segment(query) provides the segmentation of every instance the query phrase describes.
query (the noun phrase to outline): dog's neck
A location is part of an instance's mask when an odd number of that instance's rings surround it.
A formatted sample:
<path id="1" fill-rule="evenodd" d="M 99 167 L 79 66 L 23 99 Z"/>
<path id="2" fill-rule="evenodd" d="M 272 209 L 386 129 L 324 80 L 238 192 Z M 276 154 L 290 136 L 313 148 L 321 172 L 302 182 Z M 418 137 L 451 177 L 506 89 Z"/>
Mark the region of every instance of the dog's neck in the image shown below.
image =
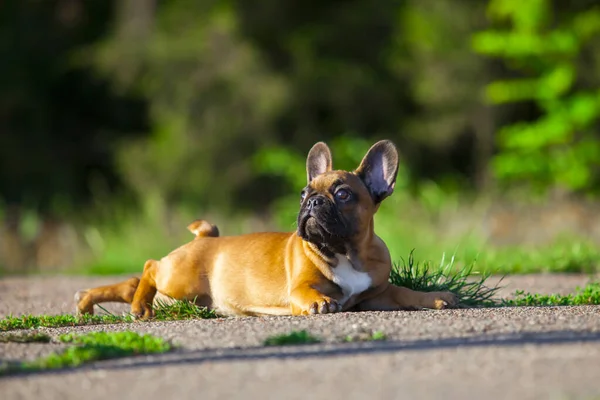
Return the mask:
<path id="1" fill-rule="evenodd" d="M 367 257 L 367 253 L 374 239 L 375 234 L 374 231 L 374 220 L 371 218 L 366 229 L 358 236 L 349 241 L 347 246 L 345 255 L 356 270 L 360 271 L 364 271 L 363 263 Z"/>
<path id="2" fill-rule="evenodd" d="M 374 221 L 371 219 L 366 230 L 344 242 L 344 248 L 333 247 L 326 244 L 327 243 L 319 244 L 309 243 L 309 246 L 322 258 L 331 266 L 334 267 L 337 265 L 339 256 L 347 258 L 355 270 L 359 271 L 363 271 L 363 261 L 366 257 L 366 252 L 373 240 L 374 236 Z"/>

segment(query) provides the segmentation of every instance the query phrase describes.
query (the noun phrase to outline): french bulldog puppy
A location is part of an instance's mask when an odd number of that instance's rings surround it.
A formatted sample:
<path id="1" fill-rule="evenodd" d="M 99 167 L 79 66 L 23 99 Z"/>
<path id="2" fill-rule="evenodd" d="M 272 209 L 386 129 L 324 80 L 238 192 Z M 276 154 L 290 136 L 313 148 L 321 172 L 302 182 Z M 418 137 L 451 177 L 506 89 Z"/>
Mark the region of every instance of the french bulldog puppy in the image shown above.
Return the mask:
<path id="1" fill-rule="evenodd" d="M 158 293 L 161 298 L 195 300 L 196 304 L 208 307 L 223 315 L 301 315 L 333 313 L 343 311 L 416 309 L 424 308 L 440 309 L 457 305 L 457 297 L 449 292 L 420 292 L 393 285 L 388 281 L 392 265 L 388 248 L 374 232 L 374 216 L 382 201 L 393 193 L 398 167 L 398 153 L 392 142 L 383 140 L 371 147 L 355 171 L 333 170 L 330 150 L 325 143 L 319 142 L 312 147 L 307 158 L 307 186 L 302 190 L 296 231 L 289 233 L 256 233 L 238 236 L 220 236 L 217 227 L 205 221 L 197 220 L 187 228 L 197 237 L 161 259 L 146 261 L 141 279 L 133 278 L 118 284 L 80 291 L 75 296 L 78 313 L 93 313 L 93 304 L 113 301 L 130 303 L 132 315 L 144 319 L 153 317 L 152 303 Z"/>

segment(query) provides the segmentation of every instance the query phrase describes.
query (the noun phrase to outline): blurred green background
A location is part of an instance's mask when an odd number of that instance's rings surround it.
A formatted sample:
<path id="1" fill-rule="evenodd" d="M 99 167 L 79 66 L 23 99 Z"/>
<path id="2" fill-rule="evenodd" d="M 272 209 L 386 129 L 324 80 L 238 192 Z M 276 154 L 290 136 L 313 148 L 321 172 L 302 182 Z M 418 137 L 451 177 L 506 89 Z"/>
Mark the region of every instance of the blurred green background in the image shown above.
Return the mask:
<path id="1" fill-rule="evenodd" d="M 385 137 L 394 141 L 402 154 L 396 194 L 386 201 L 377 216 L 376 231 L 386 240 L 395 259 L 406 258 L 413 248 L 418 258 L 446 262 L 454 257 L 456 265 L 476 261 L 480 269 L 494 272 L 595 271 L 600 263 L 599 171 L 600 149 L 600 8 L 596 0 L 490 0 L 320 1 L 309 0 L 5 0 L 0 3 L 0 267 L 1 273 L 60 272 L 109 273 L 140 271 L 146 259 L 160 257 L 192 237 L 184 227 L 196 217 L 217 224 L 224 235 L 260 230 L 294 230 L 299 194 L 305 183 L 304 159 L 313 143 L 323 140 L 331 145 L 336 168 L 355 168 L 372 142 Z"/>

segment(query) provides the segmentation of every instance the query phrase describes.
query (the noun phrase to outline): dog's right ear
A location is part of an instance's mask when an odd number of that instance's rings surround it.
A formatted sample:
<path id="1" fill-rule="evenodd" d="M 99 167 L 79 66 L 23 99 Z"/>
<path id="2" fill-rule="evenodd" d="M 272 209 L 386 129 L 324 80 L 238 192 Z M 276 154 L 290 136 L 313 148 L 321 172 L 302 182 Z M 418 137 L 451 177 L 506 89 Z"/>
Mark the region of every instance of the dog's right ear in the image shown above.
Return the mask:
<path id="1" fill-rule="evenodd" d="M 332 156 L 329 147 L 323 142 L 317 142 L 311 149 L 308 154 L 306 163 L 307 177 L 308 184 L 316 177 L 321 174 L 332 170 Z"/>

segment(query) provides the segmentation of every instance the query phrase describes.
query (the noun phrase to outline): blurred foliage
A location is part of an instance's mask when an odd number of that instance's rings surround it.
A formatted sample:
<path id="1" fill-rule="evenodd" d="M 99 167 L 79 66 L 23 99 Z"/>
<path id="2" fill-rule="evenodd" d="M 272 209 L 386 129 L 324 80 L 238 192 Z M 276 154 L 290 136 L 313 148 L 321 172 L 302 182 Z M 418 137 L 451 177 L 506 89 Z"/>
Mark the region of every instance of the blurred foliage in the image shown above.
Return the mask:
<path id="1" fill-rule="evenodd" d="M 373 141 L 387 137 L 397 143 L 402 159 L 396 192 L 378 214 L 378 228 L 396 256 L 408 253 L 417 244 L 445 251 L 468 242 L 471 250 L 484 239 L 467 237 L 467 223 L 442 234 L 439 228 L 448 214 L 470 206 L 471 197 L 496 193 L 497 181 L 512 189 L 520 181 L 533 188 L 563 187 L 570 193 L 593 194 L 598 186 L 600 86 L 600 12 L 595 1 L 515 0 L 413 0 L 369 2 L 354 0 L 264 0 L 257 2 L 234 0 L 4 0 L 0 7 L 0 116 L 0 264 L 20 268 L 24 265 L 74 265 L 77 257 L 49 257 L 53 251 L 74 254 L 82 242 L 98 270 L 117 271 L 163 253 L 188 236 L 184 228 L 193 218 L 227 217 L 215 220 L 228 234 L 273 227 L 256 221 L 268 220 L 285 229 L 294 228 L 298 193 L 305 183 L 304 159 L 309 148 L 320 139 L 331 144 L 336 168 L 354 168 Z"/>
<path id="2" fill-rule="evenodd" d="M 0 57 L 3 61 L 0 66 L 0 191 L 2 200 L 10 206 L 19 205 L 54 214 L 75 209 L 89 198 L 93 184 L 99 184 L 114 188 L 120 179 L 113 165 L 116 142 L 127 137 L 139 136 L 148 126 L 143 99 L 130 93 L 115 94 L 110 90 L 108 81 L 95 76 L 90 69 L 73 62 L 72 56 L 74 49 L 102 38 L 106 33 L 106 21 L 110 19 L 115 4 L 102 0 L 92 0 L 83 2 L 18 0 L 8 0 L 0 3 Z"/>
<path id="3" fill-rule="evenodd" d="M 69 214 L 96 197 L 126 194 L 143 207 L 143 197 L 160 196 L 167 207 L 177 203 L 200 209 L 260 209 L 289 188 L 252 168 L 255 152 L 268 147 L 285 146 L 302 156 L 314 142 L 351 135 L 368 141 L 387 136 L 403 147 L 411 180 L 458 175 L 473 183 L 485 169 L 476 138 L 491 142 L 492 130 L 477 128 L 490 124 L 490 117 L 481 118 L 483 105 L 471 94 L 488 80 L 484 61 L 470 50 L 468 37 L 482 26 L 483 6 L 473 6 L 470 1 L 340 2 L 266 0 L 257 4 L 233 0 L 171 1 L 145 0 L 102 1 L 58 0 L 45 2 L 10 0 L 2 3 L 3 58 L 14 61 L 3 66 L 0 121 L 10 133 L 0 138 L 2 199 L 49 213 Z"/>
<path id="4" fill-rule="evenodd" d="M 492 0 L 488 2 L 417 0 L 381 2 L 303 0 L 247 2 L 236 0 L 134 0 L 112 1 L 57 0 L 45 2 L 10 0 L 2 3 L 3 59 L 12 60 L 1 69 L 0 120 L 10 134 L 0 137 L 0 181 L 3 201 L 51 213 L 68 214 L 96 196 L 123 193 L 143 207 L 143 197 L 161 197 L 166 209 L 175 204 L 200 209 L 260 209 L 292 188 L 263 168 L 255 169 L 255 155 L 267 148 L 285 148 L 292 161 L 301 157 L 315 141 L 345 138 L 370 142 L 383 137 L 394 140 L 402 151 L 410 185 L 424 180 L 453 181 L 467 188 L 482 188 L 490 183 L 489 162 L 498 146 L 492 167 L 499 179 L 527 178 L 544 185 L 562 184 L 571 189 L 589 189 L 596 180 L 593 165 L 600 156 L 596 128 L 598 109 L 598 38 L 600 11 L 587 0 L 565 3 L 535 0 L 525 6 L 512 0 Z M 502 108 L 487 107 L 478 94 L 489 81 L 485 97 Z M 479 54 L 505 60 L 506 67 Z M 503 127 L 495 138 L 496 127 Z"/>
<path id="5" fill-rule="evenodd" d="M 244 196 L 244 201 L 236 201 L 252 181 L 253 175 L 248 163 L 250 155 L 273 138 L 275 119 L 287 95 L 285 82 L 265 66 L 254 48 L 240 37 L 238 16 L 231 1 L 181 1 L 158 3 L 155 10 L 153 1 L 139 1 L 121 5 L 115 31 L 101 43 L 86 52 L 104 75 L 113 77 L 118 88 L 131 89 L 148 99 L 152 129 L 149 138 L 125 142 L 118 151 L 118 168 L 128 185 L 141 197 L 157 193 L 169 204 L 182 203 L 205 208 L 213 204 L 219 207 L 252 205 L 255 199 L 263 200 L 258 189 L 255 196 Z"/>
<path id="6" fill-rule="evenodd" d="M 514 121 L 500 129 L 497 139 L 500 152 L 493 161 L 494 172 L 503 181 L 527 180 L 539 188 L 561 186 L 571 191 L 578 191 L 596 189 L 599 182 L 598 167 L 600 160 L 600 143 L 598 139 L 598 121 L 600 117 L 600 94 L 598 76 L 586 70 L 597 61 L 600 27 L 600 6 L 589 7 L 592 2 L 573 2 L 568 6 L 547 0 L 534 0 L 527 2 L 511 0 L 490 0 L 487 12 L 493 24 L 491 28 L 474 36 L 473 43 L 474 49 L 479 53 L 504 59 L 510 69 L 522 72 L 518 77 L 496 80 L 486 87 L 486 99 L 495 104 L 500 104 L 533 101 L 540 112 L 540 117 L 530 121 Z"/>

